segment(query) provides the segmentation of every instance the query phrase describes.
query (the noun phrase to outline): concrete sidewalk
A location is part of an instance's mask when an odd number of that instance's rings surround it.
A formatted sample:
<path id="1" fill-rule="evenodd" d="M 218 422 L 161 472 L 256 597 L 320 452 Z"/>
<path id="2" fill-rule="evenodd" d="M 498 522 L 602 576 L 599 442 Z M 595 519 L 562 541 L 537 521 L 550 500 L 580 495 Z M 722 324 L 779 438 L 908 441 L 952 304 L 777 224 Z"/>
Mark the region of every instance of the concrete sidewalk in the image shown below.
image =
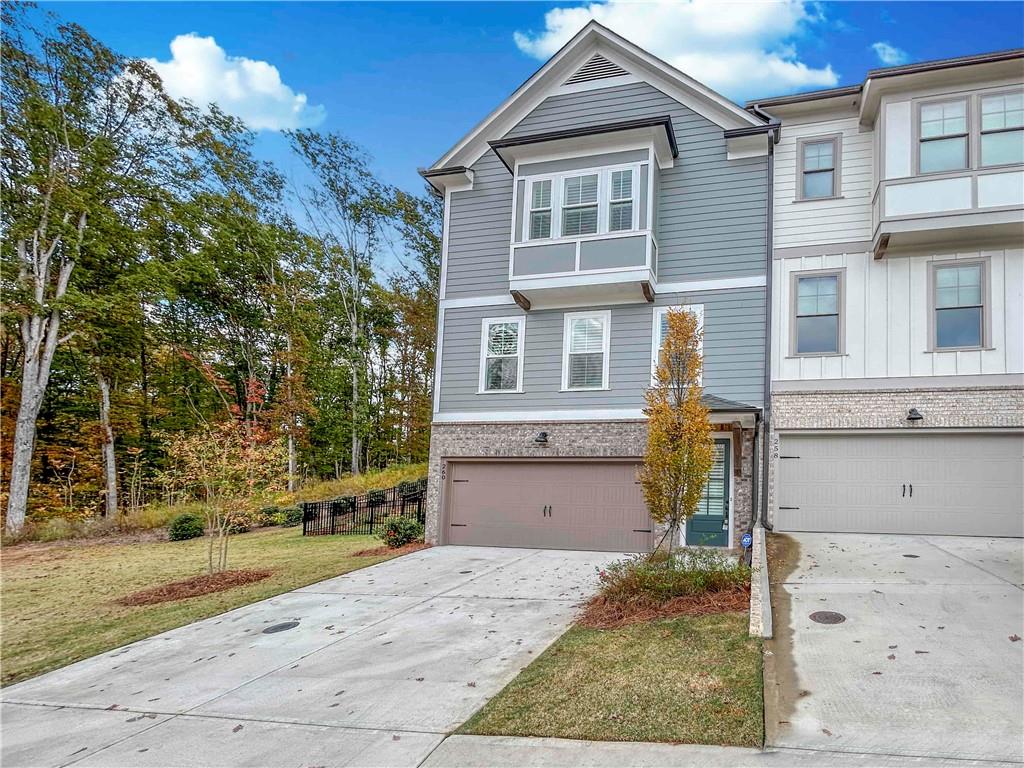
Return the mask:
<path id="1" fill-rule="evenodd" d="M 820 766 L 843 768 L 965 768 L 972 766 L 999 768 L 1017 764 L 986 761 L 970 761 L 872 754 L 832 752 L 792 749 L 771 749 L 764 751 L 748 748 L 640 743 L 591 742 L 546 738 L 467 736 L 451 736 L 439 745 L 423 764 L 423 768 L 522 768 L 527 765 L 542 768 L 592 767 L 597 768 L 644 768 L 655 766 L 670 768 L 742 768 L 746 766 L 776 766 L 780 768 L 809 768 Z"/>

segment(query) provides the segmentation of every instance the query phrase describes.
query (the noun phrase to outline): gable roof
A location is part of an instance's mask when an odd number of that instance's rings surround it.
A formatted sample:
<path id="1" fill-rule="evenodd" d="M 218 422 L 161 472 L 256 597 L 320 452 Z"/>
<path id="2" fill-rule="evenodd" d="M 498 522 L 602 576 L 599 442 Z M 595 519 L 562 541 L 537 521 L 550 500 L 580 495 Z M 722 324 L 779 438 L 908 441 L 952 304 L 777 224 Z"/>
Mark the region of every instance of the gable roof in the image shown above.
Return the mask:
<path id="1" fill-rule="evenodd" d="M 499 139 L 546 98 L 554 93 L 581 68 L 589 65 L 596 54 L 633 75 L 638 76 L 726 130 L 764 125 L 765 121 L 595 21 L 591 21 L 583 28 L 499 106 L 425 171 L 429 173 L 452 166 L 470 166 L 490 148 L 488 142 Z M 614 78 L 608 78 L 609 86 Z"/>

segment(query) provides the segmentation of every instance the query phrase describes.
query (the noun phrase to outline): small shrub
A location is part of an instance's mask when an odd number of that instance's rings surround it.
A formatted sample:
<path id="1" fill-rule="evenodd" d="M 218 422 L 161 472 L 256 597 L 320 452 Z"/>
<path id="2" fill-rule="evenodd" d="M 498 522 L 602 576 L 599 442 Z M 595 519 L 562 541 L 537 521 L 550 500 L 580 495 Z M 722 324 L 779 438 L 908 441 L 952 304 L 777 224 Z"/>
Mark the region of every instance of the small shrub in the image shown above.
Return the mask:
<path id="1" fill-rule="evenodd" d="M 179 515 L 172 520 L 168 528 L 168 536 L 171 541 L 177 541 L 186 540 L 203 536 L 205 532 L 205 519 L 203 515 L 193 512 L 187 512 Z"/>
<path id="2" fill-rule="evenodd" d="M 422 539 L 424 535 L 424 527 L 417 520 L 407 517 L 392 517 L 386 520 L 382 533 L 377 534 L 388 548 L 397 548 Z"/>
<path id="3" fill-rule="evenodd" d="M 253 517 L 253 521 L 254 527 L 262 527 L 280 525 L 281 513 L 281 509 L 275 505 L 262 507 Z"/>
<path id="4" fill-rule="evenodd" d="M 616 601 L 639 601 L 650 604 L 660 604 L 676 598 L 735 589 L 745 586 L 749 580 L 749 569 L 734 558 L 715 549 L 689 548 L 670 555 L 663 553 L 635 556 L 613 563 L 599 573 L 602 597 Z"/>
<path id="5" fill-rule="evenodd" d="M 252 521 L 247 515 L 237 515 L 232 517 L 227 527 L 227 533 L 233 535 L 248 532 L 252 526 Z"/>
<path id="6" fill-rule="evenodd" d="M 278 513 L 280 517 L 281 521 L 279 525 L 287 527 L 293 527 L 302 524 L 303 520 L 303 511 L 301 506 L 290 506 L 282 509 Z"/>

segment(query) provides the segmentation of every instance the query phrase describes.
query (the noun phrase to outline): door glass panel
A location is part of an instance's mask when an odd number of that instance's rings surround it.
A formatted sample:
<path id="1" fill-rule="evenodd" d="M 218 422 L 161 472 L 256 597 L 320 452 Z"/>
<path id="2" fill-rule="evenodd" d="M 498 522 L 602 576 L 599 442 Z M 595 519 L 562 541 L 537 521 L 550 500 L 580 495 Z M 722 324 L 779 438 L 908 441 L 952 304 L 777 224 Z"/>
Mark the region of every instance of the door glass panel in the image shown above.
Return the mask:
<path id="1" fill-rule="evenodd" d="M 724 503 L 727 492 L 727 479 L 725 475 L 725 444 L 716 442 L 713 465 L 696 514 L 722 516 L 724 512 Z"/>

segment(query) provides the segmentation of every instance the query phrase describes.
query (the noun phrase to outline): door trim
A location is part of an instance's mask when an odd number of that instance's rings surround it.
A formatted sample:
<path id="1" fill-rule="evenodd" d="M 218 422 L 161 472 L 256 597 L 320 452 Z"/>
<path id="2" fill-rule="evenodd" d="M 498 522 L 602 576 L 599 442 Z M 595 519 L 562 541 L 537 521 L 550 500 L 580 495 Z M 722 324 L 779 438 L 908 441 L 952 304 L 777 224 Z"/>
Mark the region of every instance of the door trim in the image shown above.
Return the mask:
<path id="1" fill-rule="evenodd" d="M 732 467 L 733 436 L 732 432 L 714 432 L 713 437 L 714 441 L 724 441 L 729 442 L 725 450 L 729 452 L 730 468 L 727 473 L 729 483 L 728 492 L 729 519 L 727 544 L 723 549 L 733 549 L 733 540 L 735 515 L 734 513 L 735 505 L 734 501 L 735 479 L 737 469 L 742 473 L 742 462 L 743 458 L 741 453 L 739 467 Z M 686 524 L 684 523 L 680 529 L 681 546 L 686 546 Z"/>
<path id="2" fill-rule="evenodd" d="M 437 540 L 440 547 L 449 544 L 449 533 L 451 513 L 451 487 L 453 480 L 449 465 L 453 463 L 485 463 L 496 464 L 519 463 L 619 463 L 642 464 L 643 456 L 594 456 L 584 457 L 562 456 L 537 456 L 491 457 L 450 455 L 440 457 L 442 480 L 440 491 Z M 653 527 L 649 537 L 649 549 L 653 549 L 654 543 Z"/>

